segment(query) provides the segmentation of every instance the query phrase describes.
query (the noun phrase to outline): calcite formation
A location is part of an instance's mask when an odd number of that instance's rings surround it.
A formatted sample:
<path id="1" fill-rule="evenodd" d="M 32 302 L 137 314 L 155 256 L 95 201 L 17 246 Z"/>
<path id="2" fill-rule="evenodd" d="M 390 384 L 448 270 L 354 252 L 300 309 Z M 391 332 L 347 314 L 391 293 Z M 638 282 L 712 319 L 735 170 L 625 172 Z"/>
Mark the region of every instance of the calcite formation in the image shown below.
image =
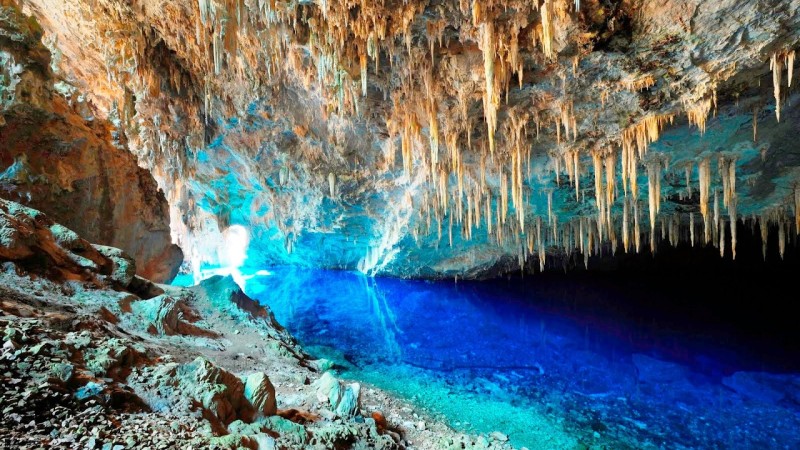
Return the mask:
<path id="1" fill-rule="evenodd" d="M 89 98 L 101 117 L 110 118 L 142 165 L 151 171 L 169 200 L 172 237 L 195 267 L 218 264 L 221 236 L 230 225 L 244 225 L 252 235 L 249 264 L 295 263 L 407 276 L 479 276 L 488 272 L 538 268 L 571 256 L 654 249 L 662 242 L 718 245 L 724 255 L 735 257 L 737 224 L 744 220 L 777 230 L 782 254 L 787 237 L 796 234 L 798 165 L 792 140 L 800 125 L 792 81 L 800 35 L 800 0 L 662 0 L 533 0 L 343 0 L 200 0 L 194 3 L 165 0 L 27 0 L 18 5 L 41 25 L 57 74 Z"/>

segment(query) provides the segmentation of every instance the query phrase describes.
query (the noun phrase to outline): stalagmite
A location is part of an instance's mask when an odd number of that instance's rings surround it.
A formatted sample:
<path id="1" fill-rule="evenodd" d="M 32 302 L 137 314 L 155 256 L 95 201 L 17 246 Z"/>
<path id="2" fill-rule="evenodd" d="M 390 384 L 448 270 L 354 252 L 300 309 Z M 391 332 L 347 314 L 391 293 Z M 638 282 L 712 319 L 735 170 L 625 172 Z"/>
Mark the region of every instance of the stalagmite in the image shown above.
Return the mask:
<path id="1" fill-rule="evenodd" d="M 694 213 L 690 211 L 690 222 L 689 226 L 690 236 L 690 242 L 692 247 L 696 246 L 695 245 L 695 224 Z"/>

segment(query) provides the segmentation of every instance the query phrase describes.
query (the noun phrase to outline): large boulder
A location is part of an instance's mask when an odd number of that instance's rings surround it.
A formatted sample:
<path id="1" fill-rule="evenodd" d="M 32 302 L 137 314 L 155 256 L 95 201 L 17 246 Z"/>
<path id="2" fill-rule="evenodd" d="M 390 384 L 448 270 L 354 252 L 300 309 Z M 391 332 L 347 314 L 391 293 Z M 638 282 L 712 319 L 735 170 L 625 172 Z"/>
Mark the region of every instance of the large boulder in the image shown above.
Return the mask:
<path id="1" fill-rule="evenodd" d="M 92 245 L 96 250 L 111 260 L 112 264 L 112 268 L 110 276 L 111 280 L 124 288 L 129 286 L 133 280 L 136 274 L 136 264 L 134 259 L 121 250 L 113 247 L 98 245 Z"/>
<path id="2" fill-rule="evenodd" d="M 66 279 L 80 279 L 84 280 L 97 279 L 98 275 L 110 275 L 114 263 L 92 247 L 90 243 L 80 238 L 73 232 L 55 223 L 43 213 L 16 203 L 0 199 L 0 261 L 10 261 L 27 270 L 41 275 Z"/>
<path id="3" fill-rule="evenodd" d="M 271 416 L 277 414 L 277 406 L 275 389 L 271 382 L 265 373 L 261 372 L 256 372 L 247 377 L 245 383 L 245 396 L 259 413 L 265 416 Z"/>
<path id="4" fill-rule="evenodd" d="M 328 403 L 332 411 L 342 418 L 351 418 L 359 413 L 360 391 L 360 384 L 356 383 L 346 384 L 337 379 L 329 372 L 325 372 L 315 383 L 316 393 L 316 399 L 322 403 Z"/>

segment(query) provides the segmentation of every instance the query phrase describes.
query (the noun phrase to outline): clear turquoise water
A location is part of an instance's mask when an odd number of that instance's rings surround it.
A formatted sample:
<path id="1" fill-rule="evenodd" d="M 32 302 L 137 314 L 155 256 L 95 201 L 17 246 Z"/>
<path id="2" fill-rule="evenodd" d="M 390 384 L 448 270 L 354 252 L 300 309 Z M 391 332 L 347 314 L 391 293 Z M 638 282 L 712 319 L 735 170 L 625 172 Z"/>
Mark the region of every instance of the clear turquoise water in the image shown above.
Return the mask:
<path id="1" fill-rule="evenodd" d="M 278 268 L 269 275 L 248 277 L 245 287 L 247 294 L 267 305 L 313 355 L 334 360 L 341 376 L 371 383 L 407 399 L 437 419 L 445 421 L 458 430 L 480 433 L 499 431 L 508 434 L 513 444 L 533 449 L 574 448 L 581 444 L 594 448 L 800 448 L 800 378 L 760 357 L 760 348 L 748 348 L 711 330 L 706 333 L 686 331 L 700 328 L 663 326 L 615 313 L 607 300 L 617 292 L 566 284 L 537 289 L 534 284 L 517 282 L 465 283 L 375 279 L 348 272 Z M 770 361 L 797 358 L 797 354 L 780 354 Z"/>

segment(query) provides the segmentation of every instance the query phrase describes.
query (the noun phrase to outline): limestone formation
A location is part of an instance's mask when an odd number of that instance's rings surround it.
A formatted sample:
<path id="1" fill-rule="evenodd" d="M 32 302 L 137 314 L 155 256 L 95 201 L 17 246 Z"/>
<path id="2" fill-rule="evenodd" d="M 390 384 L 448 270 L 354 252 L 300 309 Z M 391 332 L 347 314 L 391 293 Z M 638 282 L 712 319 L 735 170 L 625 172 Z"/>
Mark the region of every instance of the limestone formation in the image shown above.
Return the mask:
<path id="1" fill-rule="evenodd" d="M 119 135 L 109 117 L 99 117 L 86 97 L 73 88 L 59 80 L 51 70 L 51 54 L 41 41 L 43 33 L 35 19 L 23 16 L 14 6 L 3 6 L 0 10 L 0 115 L 0 196 L 44 211 L 60 223 L 99 244 L 119 247 L 139 261 L 139 274 L 160 281 L 173 278 L 183 258 L 179 249 L 171 244 L 167 203 L 148 171 L 138 167 L 136 160 L 128 151 L 124 137 Z"/>
<path id="2" fill-rule="evenodd" d="M 36 18 L 54 55 L 51 65 L 92 101 L 100 118 L 111 118 L 115 133 L 153 174 L 169 200 L 172 234 L 195 267 L 219 263 L 219 238 L 230 225 L 245 225 L 254 237 L 249 263 L 298 263 L 418 277 L 473 277 L 520 268 L 531 271 L 564 257 L 620 251 L 645 251 L 642 240 L 656 247 L 677 223 L 673 241 L 689 240 L 692 213 L 710 223 L 705 192 L 724 190 L 718 170 L 696 171 L 707 160 L 716 167 L 720 156 L 735 157 L 736 177 L 753 181 L 737 185 L 735 206 L 722 211 L 727 247 L 731 250 L 737 222 L 767 217 L 770 227 L 796 215 L 792 194 L 798 173 L 786 137 L 797 130 L 796 96 L 791 89 L 800 37 L 800 1 L 764 2 L 749 0 L 590 1 L 548 0 L 410 2 L 299 2 L 122 0 L 27 0 L 22 10 Z M 706 186 L 699 197 L 684 194 L 692 184 Z M 671 182 L 690 168 L 685 185 Z M 718 231 L 706 240 L 720 246 Z M 648 227 L 636 226 L 645 215 L 650 218 Z M 19 159 L 15 171 L 33 162 Z"/>

